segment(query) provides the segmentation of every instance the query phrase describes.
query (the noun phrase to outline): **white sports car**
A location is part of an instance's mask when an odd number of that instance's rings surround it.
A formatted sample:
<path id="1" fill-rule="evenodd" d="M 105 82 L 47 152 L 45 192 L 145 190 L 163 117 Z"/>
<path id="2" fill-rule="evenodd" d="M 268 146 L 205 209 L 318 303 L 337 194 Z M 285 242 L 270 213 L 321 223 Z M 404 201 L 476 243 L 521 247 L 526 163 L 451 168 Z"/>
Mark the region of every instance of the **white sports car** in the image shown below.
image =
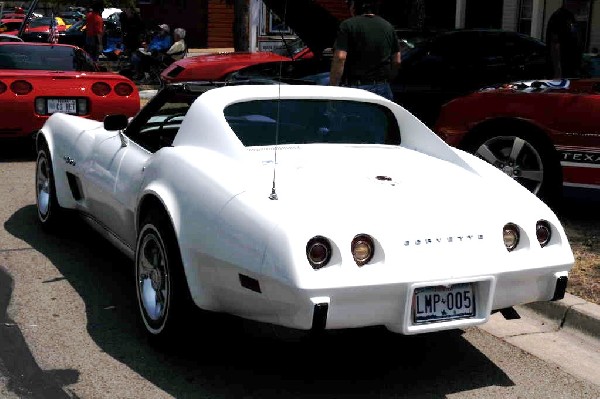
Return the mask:
<path id="1" fill-rule="evenodd" d="M 122 115 L 112 115 L 99 122 L 64 114 L 52 114 L 37 136 L 36 198 L 39 219 L 46 228 L 58 225 L 67 209 L 78 211 L 95 228 L 135 261 L 135 285 L 142 322 L 152 337 L 164 337 L 189 319 L 188 305 L 300 330 L 334 329 L 381 325 L 397 333 L 413 334 L 478 325 L 487 321 L 493 311 L 508 309 L 516 304 L 562 299 L 574 258 L 564 231 L 555 214 L 534 195 L 488 163 L 446 144 L 404 108 L 368 92 L 351 88 L 289 85 L 251 85 L 208 89 L 201 82 L 167 85 L 131 121 Z"/>

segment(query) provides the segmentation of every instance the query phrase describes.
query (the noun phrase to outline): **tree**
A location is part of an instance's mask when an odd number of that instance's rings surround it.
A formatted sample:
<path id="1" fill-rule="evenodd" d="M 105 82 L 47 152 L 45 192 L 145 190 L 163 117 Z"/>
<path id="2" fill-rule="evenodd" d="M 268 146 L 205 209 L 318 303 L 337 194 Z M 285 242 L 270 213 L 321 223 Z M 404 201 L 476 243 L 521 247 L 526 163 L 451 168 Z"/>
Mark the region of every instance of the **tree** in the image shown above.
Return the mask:
<path id="1" fill-rule="evenodd" d="M 227 4 L 234 7 L 234 16 L 233 33 L 234 51 L 248 51 L 249 47 L 248 27 L 249 21 L 249 9 L 248 0 L 226 0 Z"/>

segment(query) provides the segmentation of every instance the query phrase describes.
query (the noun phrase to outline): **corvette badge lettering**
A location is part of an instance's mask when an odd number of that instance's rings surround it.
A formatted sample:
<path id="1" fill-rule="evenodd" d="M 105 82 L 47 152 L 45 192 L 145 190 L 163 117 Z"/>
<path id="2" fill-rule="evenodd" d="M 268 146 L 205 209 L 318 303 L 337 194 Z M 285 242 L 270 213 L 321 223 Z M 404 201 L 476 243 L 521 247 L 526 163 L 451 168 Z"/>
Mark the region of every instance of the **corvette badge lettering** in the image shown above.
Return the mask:
<path id="1" fill-rule="evenodd" d="M 429 238 L 413 240 L 404 240 L 404 246 L 427 245 L 433 244 L 450 243 L 456 243 L 474 241 L 483 240 L 484 236 L 481 234 L 476 235 L 452 236 L 443 237 Z"/>

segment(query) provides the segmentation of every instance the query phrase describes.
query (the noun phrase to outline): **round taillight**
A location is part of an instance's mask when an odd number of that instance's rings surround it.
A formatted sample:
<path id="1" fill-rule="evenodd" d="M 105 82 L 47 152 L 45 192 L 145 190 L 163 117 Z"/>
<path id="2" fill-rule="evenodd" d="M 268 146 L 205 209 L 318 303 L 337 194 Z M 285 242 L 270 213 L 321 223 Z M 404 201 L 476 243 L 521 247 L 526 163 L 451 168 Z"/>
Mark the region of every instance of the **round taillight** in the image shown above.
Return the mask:
<path id="1" fill-rule="evenodd" d="M 5 83 L 1 82 L 0 83 L 0 94 L 4 93 L 7 89 L 7 87 Z"/>
<path id="2" fill-rule="evenodd" d="M 92 85 L 92 92 L 98 96 L 105 96 L 109 94 L 111 90 L 111 86 L 104 82 L 97 82 Z"/>
<path id="3" fill-rule="evenodd" d="M 512 223 L 509 223 L 504 226 L 503 231 L 503 238 L 504 244 L 507 250 L 510 251 L 514 250 L 517 246 L 519 242 L 520 236 L 519 230 L 518 226 Z"/>
<path id="4" fill-rule="evenodd" d="M 28 82 L 24 80 L 17 80 L 13 82 L 12 82 L 10 86 L 11 91 L 16 94 L 19 95 L 25 95 L 29 93 L 33 90 L 33 86 Z"/>
<path id="5" fill-rule="evenodd" d="M 307 258 L 312 267 L 316 270 L 322 268 L 328 263 L 331 258 L 331 246 L 328 240 L 321 236 L 316 236 L 311 239 L 307 242 L 306 250 Z"/>
<path id="6" fill-rule="evenodd" d="M 541 247 L 545 247 L 549 242 L 551 238 L 551 228 L 550 223 L 544 220 L 539 220 L 536 224 L 536 234 L 538 242 Z"/>
<path id="7" fill-rule="evenodd" d="M 121 82 L 117 84 L 114 88 L 115 93 L 120 96 L 128 96 L 132 94 L 134 90 L 132 86 L 126 83 Z"/>
<path id="8" fill-rule="evenodd" d="M 351 244 L 351 250 L 354 260 L 358 266 L 362 266 L 366 264 L 373 258 L 374 252 L 374 244 L 372 238 L 368 235 L 364 234 L 360 234 L 355 236 Z"/>

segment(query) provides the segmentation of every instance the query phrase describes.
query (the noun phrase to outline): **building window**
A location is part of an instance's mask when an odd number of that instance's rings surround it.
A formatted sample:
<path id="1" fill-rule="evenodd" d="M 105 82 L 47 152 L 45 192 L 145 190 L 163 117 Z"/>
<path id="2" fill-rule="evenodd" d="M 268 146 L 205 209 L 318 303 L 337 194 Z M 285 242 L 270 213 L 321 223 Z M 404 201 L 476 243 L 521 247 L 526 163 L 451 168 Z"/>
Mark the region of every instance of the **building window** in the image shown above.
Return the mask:
<path id="1" fill-rule="evenodd" d="M 519 14 L 517 30 L 520 33 L 524 34 L 531 35 L 532 14 L 533 8 L 533 0 L 521 0 L 519 8 Z"/>

